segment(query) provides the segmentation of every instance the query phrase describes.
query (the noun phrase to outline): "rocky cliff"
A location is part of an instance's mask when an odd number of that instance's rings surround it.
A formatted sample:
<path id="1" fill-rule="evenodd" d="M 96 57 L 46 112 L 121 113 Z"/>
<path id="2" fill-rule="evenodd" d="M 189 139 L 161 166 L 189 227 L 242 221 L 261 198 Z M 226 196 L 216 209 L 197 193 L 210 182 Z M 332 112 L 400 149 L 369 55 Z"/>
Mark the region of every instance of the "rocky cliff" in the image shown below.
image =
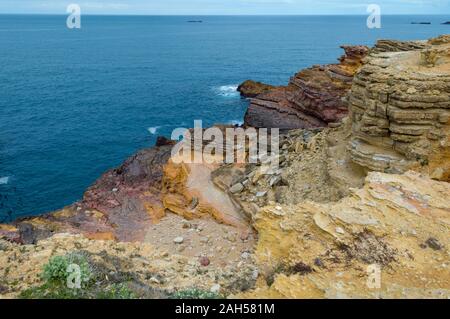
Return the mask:
<path id="1" fill-rule="evenodd" d="M 352 191 L 351 195 L 335 203 L 321 204 L 307 200 L 298 205 L 271 205 L 264 208 L 255 216 L 255 227 L 260 235 L 255 254 L 259 268 L 265 277 L 258 281 L 256 290 L 239 296 L 250 298 L 419 298 L 447 298 L 450 293 L 450 277 L 449 260 L 450 202 L 447 198 L 450 191 L 450 184 L 436 182 L 419 174 L 410 172 L 404 175 L 392 175 L 380 173 L 370 173 L 363 188 Z M 380 286 L 371 286 L 369 269 L 375 265 L 380 269 Z"/>
<path id="2" fill-rule="evenodd" d="M 369 50 L 366 46 L 342 46 L 346 54 L 339 59 L 340 63 L 321 66 L 315 66 L 301 71 L 291 78 L 289 84 L 285 87 L 270 88 L 264 85 L 247 81 L 240 86 L 241 95 L 253 97 L 245 117 L 245 123 L 250 126 L 257 127 L 277 127 L 283 129 L 310 128 L 325 127 L 329 123 L 337 122 L 347 115 L 348 111 L 345 97 L 350 89 L 354 74 L 362 66 L 362 60 Z"/>
<path id="3" fill-rule="evenodd" d="M 280 135 L 279 166 L 262 157 L 257 163 L 223 164 L 175 163 L 170 155 L 174 143 L 161 138 L 155 148 L 143 150 L 125 161 L 123 165 L 106 173 L 86 191 L 82 200 L 57 212 L 0 226 L 0 297 L 55 297 L 55 293 L 41 275 L 42 268 L 56 256 L 70 259 L 81 255 L 99 279 L 99 287 L 108 291 L 113 283 L 124 284 L 139 298 L 162 298 L 195 291 L 202 295 L 268 298 L 450 298 L 450 240 L 449 133 L 449 35 L 427 41 L 412 42 L 380 41 L 361 63 L 368 50 L 364 47 L 345 47 L 346 53 L 339 65 L 318 66 L 302 71 L 292 79 L 288 87 L 278 88 L 246 84 L 249 94 L 264 90 L 251 103 L 247 116 L 258 125 L 294 128 Z M 346 112 L 349 105 L 350 116 L 339 121 Z M 96 297 L 97 291 L 84 296 Z"/>
<path id="4" fill-rule="evenodd" d="M 388 46 L 385 41 L 379 42 L 360 71 L 355 77 L 349 97 L 352 123 L 352 138 L 349 148 L 353 161 L 372 170 L 391 172 L 403 172 L 411 168 L 421 166 L 429 168 L 433 178 L 449 181 L 450 171 L 449 150 L 450 100 L 450 43 L 448 37 L 440 37 L 429 41 L 408 44 L 391 42 Z"/>

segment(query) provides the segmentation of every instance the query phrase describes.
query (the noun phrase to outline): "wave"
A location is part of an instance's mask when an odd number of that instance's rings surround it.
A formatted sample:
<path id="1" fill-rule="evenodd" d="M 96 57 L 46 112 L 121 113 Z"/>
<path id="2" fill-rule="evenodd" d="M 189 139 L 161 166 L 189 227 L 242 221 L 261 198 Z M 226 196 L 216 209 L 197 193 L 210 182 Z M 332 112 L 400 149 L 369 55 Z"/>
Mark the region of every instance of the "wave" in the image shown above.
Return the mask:
<path id="1" fill-rule="evenodd" d="M 160 130 L 161 126 L 156 126 L 154 127 L 149 127 L 148 130 L 150 134 L 155 135 L 157 132 L 159 128 Z"/>
<path id="2" fill-rule="evenodd" d="M 218 93 L 218 95 L 226 97 L 232 97 L 239 96 L 239 92 L 237 91 L 238 87 L 238 85 L 232 84 L 233 85 L 228 85 L 220 86 L 215 88 Z"/>
<path id="3" fill-rule="evenodd" d="M 10 178 L 9 176 L 7 177 L 0 177 L 0 185 L 5 185 L 9 183 Z"/>
<path id="4" fill-rule="evenodd" d="M 230 124 L 236 126 L 241 126 L 245 123 L 243 121 L 239 120 L 232 120 L 228 122 Z"/>

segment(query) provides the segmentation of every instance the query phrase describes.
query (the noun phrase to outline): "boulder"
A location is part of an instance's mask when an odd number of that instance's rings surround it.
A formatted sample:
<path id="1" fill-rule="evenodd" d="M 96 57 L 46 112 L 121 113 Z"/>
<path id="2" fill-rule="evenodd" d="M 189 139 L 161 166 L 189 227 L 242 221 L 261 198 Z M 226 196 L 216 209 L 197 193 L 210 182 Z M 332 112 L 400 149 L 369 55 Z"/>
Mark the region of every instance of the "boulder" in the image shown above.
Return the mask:
<path id="1" fill-rule="evenodd" d="M 239 91 L 242 97 L 251 98 L 255 97 L 260 94 L 267 92 L 273 89 L 275 87 L 274 86 L 250 80 L 247 80 L 238 86 L 237 90 Z"/>

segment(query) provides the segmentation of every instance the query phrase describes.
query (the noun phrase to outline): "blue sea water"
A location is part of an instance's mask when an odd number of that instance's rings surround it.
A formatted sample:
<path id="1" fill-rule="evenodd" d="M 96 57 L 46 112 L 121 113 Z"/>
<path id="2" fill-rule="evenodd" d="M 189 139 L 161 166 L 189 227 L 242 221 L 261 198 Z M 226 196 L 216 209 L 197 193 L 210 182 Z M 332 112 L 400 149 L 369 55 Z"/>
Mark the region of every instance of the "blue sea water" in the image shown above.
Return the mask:
<path id="1" fill-rule="evenodd" d="M 275 84 L 285 84 L 296 71 L 313 64 L 332 63 L 343 53 L 339 46 L 343 44 L 361 44 L 372 45 L 378 38 L 390 38 L 407 40 L 427 38 L 450 32 L 450 26 L 440 23 L 450 20 L 450 16 L 383 16 L 381 29 L 367 29 L 365 16 L 266 16 L 212 17 L 83 16 L 81 30 L 66 29 L 66 16 L 0 15 L 0 220 L 39 214 L 60 208 L 81 198 L 84 190 L 106 170 L 118 165 L 126 158 L 141 148 L 152 146 L 157 135 L 168 135 L 177 127 L 191 127 L 195 119 L 202 119 L 205 125 L 242 121 L 247 104 L 235 91 L 236 85 L 249 78 Z M 411 21 L 431 21 L 432 25 L 411 25 Z M 200 18 L 204 23 L 186 23 Z"/>

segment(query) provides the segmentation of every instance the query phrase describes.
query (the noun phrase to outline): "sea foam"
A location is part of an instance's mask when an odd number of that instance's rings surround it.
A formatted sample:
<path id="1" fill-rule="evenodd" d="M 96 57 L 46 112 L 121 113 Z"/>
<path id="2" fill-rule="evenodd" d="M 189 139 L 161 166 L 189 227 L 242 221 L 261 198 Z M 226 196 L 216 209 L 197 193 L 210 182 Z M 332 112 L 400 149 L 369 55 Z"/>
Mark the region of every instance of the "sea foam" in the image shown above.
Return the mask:
<path id="1" fill-rule="evenodd" d="M 237 126 L 241 126 L 245 123 L 243 121 L 239 120 L 233 120 L 229 121 L 229 124 Z"/>
<path id="2" fill-rule="evenodd" d="M 157 132 L 159 128 L 162 128 L 159 126 L 155 126 L 157 127 L 149 127 L 148 130 L 150 134 L 155 135 Z"/>
<path id="3" fill-rule="evenodd" d="M 10 177 L 0 177 L 0 185 L 5 185 L 9 183 L 9 181 Z"/>
<path id="4" fill-rule="evenodd" d="M 219 95 L 226 97 L 234 97 L 239 95 L 239 92 L 237 91 L 238 85 L 225 85 L 217 88 L 216 89 Z"/>

